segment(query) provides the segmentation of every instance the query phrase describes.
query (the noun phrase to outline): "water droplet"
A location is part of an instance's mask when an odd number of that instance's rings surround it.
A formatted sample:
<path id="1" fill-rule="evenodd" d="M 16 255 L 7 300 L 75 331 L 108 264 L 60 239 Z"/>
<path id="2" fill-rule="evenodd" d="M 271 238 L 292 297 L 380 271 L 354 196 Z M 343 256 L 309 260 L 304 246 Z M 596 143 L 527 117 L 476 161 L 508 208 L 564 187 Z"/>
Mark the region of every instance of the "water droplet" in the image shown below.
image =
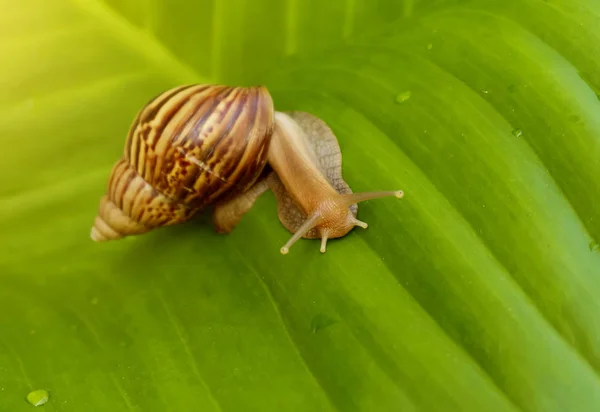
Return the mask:
<path id="1" fill-rule="evenodd" d="M 598 242 L 594 241 L 592 241 L 591 243 L 590 241 L 589 247 L 590 251 L 594 252 L 592 251 L 600 250 L 600 244 Z"/>
<path id="2" fill-rule="evenodd" d="M 323 329 L 333 325 L 339 321 L 327 315 L 323 314 L 318 314 L 311 320 L 311 329 L 313 334 L 318 332 Z"/>
<path id="3" fill-rule="evenodd" d="M 483 95 L 484 94 L 488 94 L 490 92 L 487 90 L 482 90 Z"/>
<path id="4" fill-rule="evenodd" d="M 29 393 L 26 398 L 29 403 L 34 406 L 40 406 L 45 404 L 49 399 L 49 395 L 48 391 L 44 390 L 36 390 Z"/>
<path id="5" fill-rule="evenodd" d="M 514 129 L 512 132 L 512 134 L 516 137 L 520 137 L 524 134 L 523 133 L 522 129 Z"/>
<path id="6" fill-rule="evenodd" d="M 427 46 L 427 50 L 432 50 L 433 46 L 432 42 L 431 44 L 430 42 Z"/>
<path id="7" fill-rule="evenodd" d="M 398 94 L 396 97 L 396 102 L 399 103 L 403 103 L 407 101 L 411 98 L 412 94 L 413 93 L 409 90 L 403 92 Z"/>

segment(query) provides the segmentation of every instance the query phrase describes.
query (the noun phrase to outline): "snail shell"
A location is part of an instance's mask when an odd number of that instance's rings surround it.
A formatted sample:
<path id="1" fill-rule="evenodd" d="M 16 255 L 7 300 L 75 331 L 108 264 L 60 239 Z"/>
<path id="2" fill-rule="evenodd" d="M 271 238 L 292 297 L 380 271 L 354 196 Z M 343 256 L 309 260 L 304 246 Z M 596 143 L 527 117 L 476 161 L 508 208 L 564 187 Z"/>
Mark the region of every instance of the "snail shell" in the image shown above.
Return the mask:
<path id="1" fill-rule="evenodd" d="M 193 84 L 174 88 L 162 93 L 147 103 L 138 114 L 130 128 L 123 154 L 113 167 L 91 231 L 91 238 L 96 241 L 105 241 L 146 232 L 154 228 L 181 223 L 190 219 L 195 213 L 218 200 L 234 196 L 251 188 L 264 170 L 274 125 L 274 110 L 272 98 L 265 87 L 232 87 L 220 85 Z"/>

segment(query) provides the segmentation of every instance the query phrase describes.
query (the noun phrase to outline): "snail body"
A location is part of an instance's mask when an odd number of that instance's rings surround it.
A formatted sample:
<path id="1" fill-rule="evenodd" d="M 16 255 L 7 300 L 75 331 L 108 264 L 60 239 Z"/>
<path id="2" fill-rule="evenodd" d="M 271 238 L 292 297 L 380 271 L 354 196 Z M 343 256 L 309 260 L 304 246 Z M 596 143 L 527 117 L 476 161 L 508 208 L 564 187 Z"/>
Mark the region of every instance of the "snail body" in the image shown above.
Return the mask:
<path id="1" fill-rule="evenodd" d="M 148 102 L 138 114 L 131 126 L 122 156 L 113 167 L 91 231 L 91 238 L 96 241 L 104 241 L 144 233 L 156 228 L 185 222 L 207 206 L 214 207 L 213 220 L 215 230 L 220 233 L 230 233 L 260 195 L 270 189 L 277 199 L 279 220 L 293 235 L 281 250 L 284 255 L 299 238 L 321 238 L 321 252 L 326 252 L 326 240 L 344 236 L 356 226 L 366 228 L 367 224 L 356 219 L 358 201 L 388 196 L 403 197 L 402 191 L 354 193 L 342 178 L 340 147 L 334 134 L 324 122 L 311 114 L 300 112 L 276 112 L 269 92 L 263 87 L 235 87 L 197 84 L 178 87 L 164 92 Z"/>
<path id="2" fill-rule="evenodd" d="M 369 226 L 356 218 L 358 208 L 357 203 L 371 199 L 392 196 L 399 198 L 403 197 L 403 191 L 386 191 L 353 193 L 349 186 L 342 178 L 341 152 L 335 136 L 329 127 L 321 120 L 310 114 L 302 112 L 282 113 L 278 111 L 275 115 L 275 129 L 270 148 L 268 161 L 276 173 L 269 176 L 269 184 L 278 200 L 279 218 L 286 228 L 294 234 L 281 249 L 281 254 L 287 254 L 291 246 L 301 237 L 321 239 L 321 252 L 325 253 L 327 240 L 344 236 L 357 226 L 365 229 Z"/>

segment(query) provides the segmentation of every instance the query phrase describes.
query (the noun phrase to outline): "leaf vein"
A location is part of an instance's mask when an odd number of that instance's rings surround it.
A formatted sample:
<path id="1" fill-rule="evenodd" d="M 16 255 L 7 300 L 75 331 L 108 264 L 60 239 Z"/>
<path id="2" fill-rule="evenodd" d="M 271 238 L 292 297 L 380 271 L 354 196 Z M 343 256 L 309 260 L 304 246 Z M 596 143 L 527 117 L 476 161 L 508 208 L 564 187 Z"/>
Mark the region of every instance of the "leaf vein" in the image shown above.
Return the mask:
<path id="1" fill-rule="evenodd" d="M 159 289 L 155 288 L 155 292 L 169 320 L 172 325 L 189 360 L 194 374 L 205 389 L 208 397 L 217 411 L 222 411 L 221 406 L 213 395 L 212 391 L 199 371 L 198 364 L 184 336 L 179 322 L 170 309 L 162 293 Z"/>
<path id="2" fill-rule="evenodd" d="M 245 258 L 236 247 L 236 249 L 234 249 L 240 260 L 244 262 L 249 271 L 251 271 L 256 278 L 263 289 L 268 299 L 272 306 L 277 318 L 280 323 L 285 334 L 289 340 L 294 350 L 299 357 L 307 371 L 320 388 L 334 410 L 342 410 L 328 392 L 319 378 L 314 372 L 308 363 L 306 358 L 298 347 L 298 344 L 293 337 L 277 303 L 274 298 L 270 289 L 253 266 L 248 264 Z"/>

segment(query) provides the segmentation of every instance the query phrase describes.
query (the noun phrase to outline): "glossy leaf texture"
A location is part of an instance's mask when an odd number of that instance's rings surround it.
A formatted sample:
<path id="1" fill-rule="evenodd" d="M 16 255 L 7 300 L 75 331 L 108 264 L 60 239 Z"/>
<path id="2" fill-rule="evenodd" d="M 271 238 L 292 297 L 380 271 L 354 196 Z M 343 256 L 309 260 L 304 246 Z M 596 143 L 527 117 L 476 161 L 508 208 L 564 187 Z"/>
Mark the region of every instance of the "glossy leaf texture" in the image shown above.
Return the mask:
<path id="1" fill-rule="evenodd" d="M 331 0 L 176 0 L 26 0 L 2 3 L 0 18 L 0 217 L 0 411 L 29 411 L 28 392 L 48 390 L 47 411 L 331 411 L 465 411 L 590 412 L 600 410 L 600 193 L 600 3 L 594 0 Z M 267 85 L 279 110 L 306 110 L 324 119 L 338 136 L 343 155 L 344 177 L 354 191 L 404 189 L 406 198 L 373 200 L 359 205 L 359 218 L 370 224 L 328 244 L 328 253 L 321 255 L 317 240 L 300 240 L 285 257 L 278 252 L 290 235 L 278 222 L 273 194 L 265 194 L 231 235 L 217 235 L 202 219 L 117 242 L 96 244 L 88 236 L 110 169 L 121 152 L 130 123 L 145 102 L 168 87 L 193 82 Z"/>

